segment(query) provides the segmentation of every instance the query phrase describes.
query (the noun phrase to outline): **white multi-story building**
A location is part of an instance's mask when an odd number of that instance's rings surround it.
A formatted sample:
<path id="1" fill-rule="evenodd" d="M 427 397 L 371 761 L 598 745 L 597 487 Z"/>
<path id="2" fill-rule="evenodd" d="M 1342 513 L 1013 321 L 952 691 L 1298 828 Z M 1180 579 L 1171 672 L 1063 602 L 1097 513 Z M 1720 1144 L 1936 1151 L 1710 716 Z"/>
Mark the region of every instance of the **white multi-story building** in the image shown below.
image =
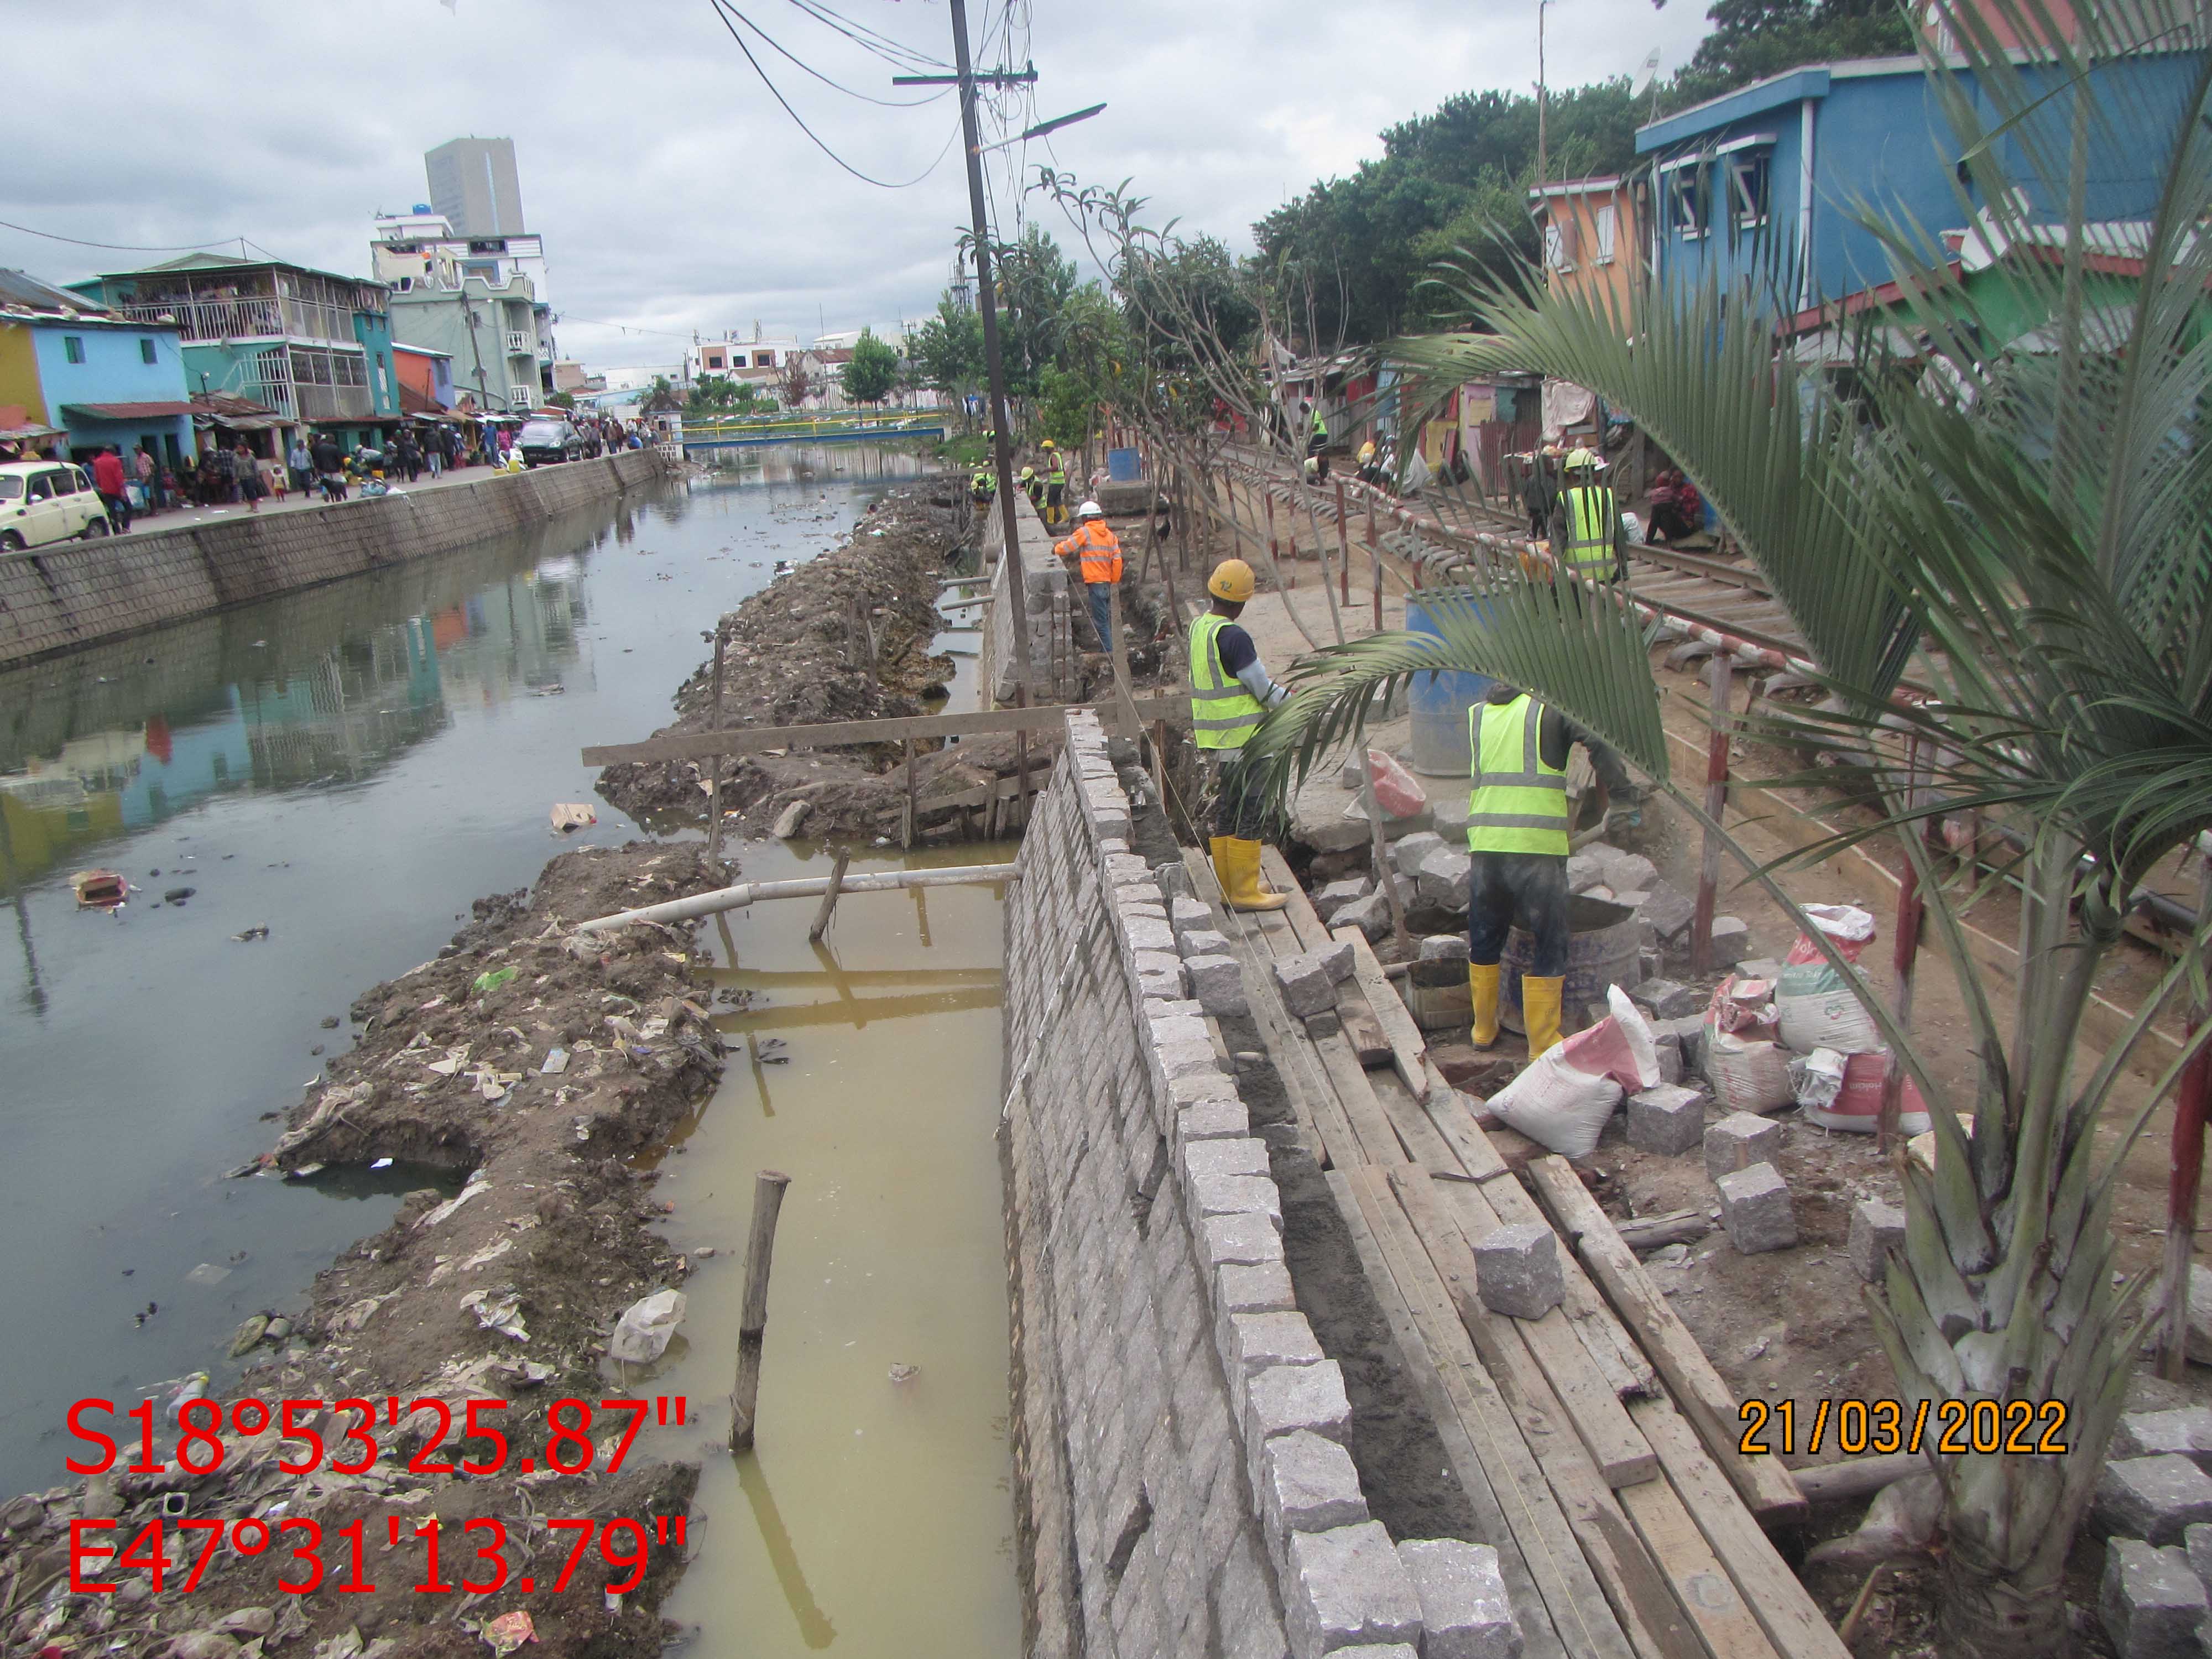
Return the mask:
<path id="1" fill-rule="evenodd" d="M 372 225 L 372 265 L 377 279 L 390 284 L 396 298 L 427 289 L 457 295 L 471 281 L 489 292 L 512 296 L 519 278 L 530 298 L 537 383 L 541 391 L 550 391 L 556 352 L 542 237 L 534 232 L 471 237 L 456 233 L 448 219 L 418 203 L 404 214 L 378 214 Z"/>
<path id="2" fill-rule="evenodd" d="M 686 380 L 693 380 L 709 374 L 770 388 L 779 380 L 787 362 L 805 349 L 796 337 L 765 336 L 757 323 L 750 339 L 732 335 L 722 339 L 699 341 L 686 353 Z"/>

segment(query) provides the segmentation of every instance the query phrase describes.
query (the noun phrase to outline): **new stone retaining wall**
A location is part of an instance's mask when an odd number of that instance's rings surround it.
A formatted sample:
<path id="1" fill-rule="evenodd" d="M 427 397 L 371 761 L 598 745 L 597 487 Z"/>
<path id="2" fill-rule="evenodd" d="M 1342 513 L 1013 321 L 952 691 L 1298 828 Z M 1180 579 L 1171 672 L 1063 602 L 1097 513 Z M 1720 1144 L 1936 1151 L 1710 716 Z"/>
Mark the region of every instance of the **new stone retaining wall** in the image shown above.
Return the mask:
<path id="1" fill-rule="evenodd" d="M 1075 701 L 1081 692 L 1080 672 L 1071 633 L 1070 593 L 1066 568 L 1052 550 L 1054 539 L 1024 499 L 1017 504 L 1021 557 L 1026 582 L 1030 660 L 1029 703 Z M 982 694 L 997 706 L 1012 706 L 1020 681 L 1015 654 L 1014 635 L 1007 620 L 1014 616 L 1010 561 L 998 556 L 1002 540 L 1000 511 L 993 508 L 982 543 L 986 557 L 997 559 L 982 646 L 985 672 L 980 678 Z"/>
<path id="2" fill-rule="evenodd" d="M 495 538 L 644 482 L 665 470 L 664 458 L 647 449 L 514 475 L 486 474 L 467 483 L 291 512 L 239 515 L 219 523 L 54 546 L 33 554 L 0 556 L 0 665 L 30 660 L 110 638 Z"/>
<path id="3" fill-rule="evenodd" d="M 1518 1650 L 1492 1551 L 1453 1540 L 1395 1545 L 1370 1512 L 1346 1443 L 1352 1421 L 1340 1367 L 1323 1355 L 1285 1267 L 1281 1194 L 1198 1003 L 1187 1001 L 1167 908 L 1183 869 L 1133 854 L 1131 810 L 1095 716 L 1077 711 L 1053 781 L 1024 838 L 1006 908 L 1006 1023 L 1009 1096 L 1004 1133 L 1012 1304 L 1018 1541 L 1031 1659 L 1143 1659 L 1166 1655 L 1304 1659 L 1340 1649 L 1443 1659 Z"/>

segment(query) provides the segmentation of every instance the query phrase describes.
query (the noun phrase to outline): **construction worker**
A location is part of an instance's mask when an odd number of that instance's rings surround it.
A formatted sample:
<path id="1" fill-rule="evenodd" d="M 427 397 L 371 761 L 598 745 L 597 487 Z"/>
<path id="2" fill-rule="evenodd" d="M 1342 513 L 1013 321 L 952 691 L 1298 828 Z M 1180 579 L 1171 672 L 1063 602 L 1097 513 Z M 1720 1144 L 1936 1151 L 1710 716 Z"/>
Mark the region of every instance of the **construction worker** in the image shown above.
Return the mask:
<path id="1" fill-rule="evenodd" d="M 1045 440 L 1042 444 L 1045 463 L 1045 495 L 1043 519 L 1047 529 L 1057 528 L 1067 521 L 1067 510 L 1065 500 L 1067 478 L 1066 459 L 1051 440 Z"/>
<path id="2" fill-rule="evenodd" d="M 1041 507 L 1044 484 L 1032 465 L 1024 465 L 1016 480 L 1018 486 L 1028 495 L 1034 509 Z"/>
<path id="3" fill-rule="evenodd" d="M 1534 961 L 1521 980 L 1521 1001 L 1530 1060 L 1543 1054 L 1559 1041 L 1561 1000 L 1570 945 L 1567 869 L 1571 838 L 1565 770 L 1571 744 L 1582 742 L 1607 791 L 1625 802 L 1638 794 L 1615 751 L 1522 690 L 1493 681 L 1486 700 L 1469 709 L 1472 789 L 1467 839 L 1471 856 L 1469 921 L 1473 1047 L 1486 1050 L 1498 1042 L 1502 951 L 1516 914 L 1534 939 Z"/>
<path id="4" fill-rule="evenodd" d="M 1206 583 L 1212 605 L 1192 622 L 1188 639 L 1194 744 L 1215 770 L 1216 800 L 1209 853 L 1227 905 L 1237 911 L 1263 911 L 1280 908 L 1288 896 L 1261 885 L 1260 869 L 1266 813 L 1264 801 L 1244 775 L 1243 750 L 1267 711 L 1285 701 L 1289 692 L 1272 681 L 1260 660 L 1255 641 L 1236 622 L 1255 590 L 1254 573 L 1246 562 L 1233 557 L 1218 563 Z"/>
<path id="5" fill-rule="evenodd" d="M 1613 490 L 1596 482 L 1602 464 L 1591 450 L 1578 447 L 1566 454 L 1562 466 L 1566 483 L 1551 509 L 1549 531 L 1553 556 L 1577 575 L 1607 583 L 1626 579 L 1626 533 Z"/>
<path id="6" fill-rule="evenodd" d="M 988 504 L 995 498 L 996 481 L 994 473 L 989 466 L 980 466 L 974 471 L 971 480 L 971 495 L 974 501 L 979 504 Z"/>
<path id="7" fill-rule="evenodd" d="M 1077 573 L 1084 586 L 1087 606 L 1103 651 L 1110 654 L 1113 649 L 1111 632 L 1111 598 L 1122 576 L 1123 561 L 1119 540 L 1106 524 L 1102 507 L 1094 501 L 1085 501 L 1079 509 L 1079 522 L 1075 534 L 1054 545 L 1054 553 L 1061 558 L 1079 561 Z"/>
<path id="8" fill-rule="evenodd" d="M 1328 466 L 1327 447 L 1329 435 L 1327 423 L 1320 409 L 1310 402 L 1304 405 L 1310 418 L 1310 432 L 1307 447 L 1307 456 L 1310 471 L 1316 480 L 1327 480 Z"/>

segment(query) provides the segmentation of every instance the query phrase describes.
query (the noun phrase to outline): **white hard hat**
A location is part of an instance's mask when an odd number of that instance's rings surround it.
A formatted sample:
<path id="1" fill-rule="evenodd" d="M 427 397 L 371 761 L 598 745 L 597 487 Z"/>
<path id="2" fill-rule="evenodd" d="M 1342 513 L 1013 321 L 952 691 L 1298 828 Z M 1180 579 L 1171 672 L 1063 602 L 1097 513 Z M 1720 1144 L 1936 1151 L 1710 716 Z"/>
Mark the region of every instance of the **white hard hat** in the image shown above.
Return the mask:
<path id="1" fill-rule="evenodd" d="M 1086 501 L 1081 503 L 1078 510 L 1079 517 L 1086 519 L 1103 516 L 1102 507 L 1094 501 Z"/>

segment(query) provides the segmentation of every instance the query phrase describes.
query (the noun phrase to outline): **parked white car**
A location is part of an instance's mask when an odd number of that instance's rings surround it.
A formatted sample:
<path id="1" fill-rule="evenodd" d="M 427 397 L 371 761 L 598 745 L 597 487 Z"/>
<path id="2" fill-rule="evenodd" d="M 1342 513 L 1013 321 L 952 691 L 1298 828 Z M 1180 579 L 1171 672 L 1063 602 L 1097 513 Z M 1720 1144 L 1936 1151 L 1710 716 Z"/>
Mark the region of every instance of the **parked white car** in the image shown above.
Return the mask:
<path id="1" fill-rule="evenodd" d="M 18 553 L 61 540 L 106 537 L 112 530 L 103 502 L 83 469 L 66 463 L 44 461 L 0 465 L 0 555 Z"/>

